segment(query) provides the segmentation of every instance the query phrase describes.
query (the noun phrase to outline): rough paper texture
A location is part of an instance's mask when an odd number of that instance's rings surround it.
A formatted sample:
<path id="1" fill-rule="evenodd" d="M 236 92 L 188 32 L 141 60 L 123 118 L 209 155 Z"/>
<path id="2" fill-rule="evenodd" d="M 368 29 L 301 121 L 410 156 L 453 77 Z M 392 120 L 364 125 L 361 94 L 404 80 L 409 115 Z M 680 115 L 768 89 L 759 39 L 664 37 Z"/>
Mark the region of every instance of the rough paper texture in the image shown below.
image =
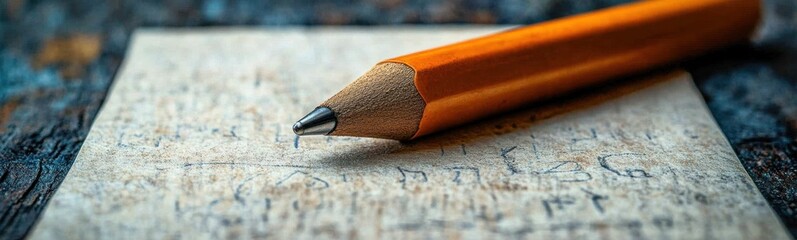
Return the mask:
<path id="1" fill-rule="evenodd" d="M 70 172 L 32 234 L 32 238 L 106 239 L 300 238 L 521 238 L 768 239 L 789 239 L 782 226 L 743 169 L 685 73 L 678 72 L 600 89 L 598 94 L 582 95 L 542 104 L 409 143 L 384 140 L 330 137 L 296 138 L 289 129 L 294 121 L 382 59 L 498 30 L 494 28 L 391 28 L 291 29 L 147 30 L 136 32 L 125 63 Z"/>

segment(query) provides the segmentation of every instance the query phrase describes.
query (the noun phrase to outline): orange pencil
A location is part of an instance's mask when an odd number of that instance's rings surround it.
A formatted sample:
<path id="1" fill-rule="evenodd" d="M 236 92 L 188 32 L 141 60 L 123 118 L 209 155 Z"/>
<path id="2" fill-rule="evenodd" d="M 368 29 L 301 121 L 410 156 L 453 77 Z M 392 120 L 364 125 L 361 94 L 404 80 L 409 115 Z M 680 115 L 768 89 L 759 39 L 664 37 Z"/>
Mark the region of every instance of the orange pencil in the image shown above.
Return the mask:
<path id="1" fill-rule="evenodd" d="M 369 71 L 300 120 L 292 128 L 297 135 L 331 135 L 371 137 L 405 140 L 411 139 L 519 107 L 529 103 L 600 83 L 615 78 L 643 71 L 722 47 L 748 41 L 759 21 L 759 0 L 648 0 L 536 24 L 390 59 L 380 62 Z"/>

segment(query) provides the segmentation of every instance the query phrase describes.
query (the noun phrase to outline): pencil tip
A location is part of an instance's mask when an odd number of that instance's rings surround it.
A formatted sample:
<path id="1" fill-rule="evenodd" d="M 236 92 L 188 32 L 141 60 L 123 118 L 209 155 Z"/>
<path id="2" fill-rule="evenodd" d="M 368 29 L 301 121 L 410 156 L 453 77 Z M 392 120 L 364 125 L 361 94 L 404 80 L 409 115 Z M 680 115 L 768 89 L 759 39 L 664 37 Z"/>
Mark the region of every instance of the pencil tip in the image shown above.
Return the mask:
<path id="1" fill-rule="evenodd" d="M 326 135 L 330 133 L 335 129 L 337 122 L 334 112 L 330 109 L 326 107 L 318 107 L 312 111 L 295 123 L 292 128 L 295 134 L 300 135 Z"/>

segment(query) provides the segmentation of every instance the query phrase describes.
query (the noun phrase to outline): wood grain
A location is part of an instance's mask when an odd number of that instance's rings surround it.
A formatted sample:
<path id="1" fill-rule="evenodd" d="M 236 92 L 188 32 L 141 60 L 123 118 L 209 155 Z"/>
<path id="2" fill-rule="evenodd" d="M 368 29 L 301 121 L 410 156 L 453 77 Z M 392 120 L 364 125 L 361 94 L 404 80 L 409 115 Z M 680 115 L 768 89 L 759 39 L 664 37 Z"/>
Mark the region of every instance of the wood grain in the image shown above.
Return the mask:
<path id="1" fill-rule="evenodd" d="M 496 29 L 445 29 L 407 30 L 315 29 L 187 31 L 139 30 L 108 101 L 100 113 L 72 169 L 30 238 L 114 238 L 325 237 L 462 238 L 495 237 L 581 238 L 741 238 L 788 239 L 788 235 L 742 167 L 688 77 L 681 72 L 618 86 L 597 94 L 539 106 L 403 145 L 392 141 L 351 138 L 294 138 L 290 132 L 291 121 L 363 72 L 378 59 L 490 32 Z"/>

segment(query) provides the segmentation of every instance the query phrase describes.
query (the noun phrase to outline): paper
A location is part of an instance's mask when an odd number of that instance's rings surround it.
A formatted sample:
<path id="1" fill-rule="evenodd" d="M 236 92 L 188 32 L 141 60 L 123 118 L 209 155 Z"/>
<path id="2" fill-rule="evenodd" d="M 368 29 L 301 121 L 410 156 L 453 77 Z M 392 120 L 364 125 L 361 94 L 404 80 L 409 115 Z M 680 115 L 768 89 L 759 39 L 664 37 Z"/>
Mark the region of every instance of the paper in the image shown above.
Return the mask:
<path id="1" fill-rule="evenodd" d="M 577 95 L 541 104 L 408 143 L 385 140 L 337 137 L 296 137 L 290 130 L 293 122 L 382 59 L 497 31 L 502 28 L 435 27 L 403 28 L 318 28 L 182 30 L 137 30 L 122 69 L 73 166 L 34 231 L 31 238 L 181 239 L 232 238 L 449 238 L 682 239 L 705 238 L 730 239 L 789 239 L 788 235 L 739 162 L 686 73 L 678 72 L 591 90 L 597 94 Z"/>

